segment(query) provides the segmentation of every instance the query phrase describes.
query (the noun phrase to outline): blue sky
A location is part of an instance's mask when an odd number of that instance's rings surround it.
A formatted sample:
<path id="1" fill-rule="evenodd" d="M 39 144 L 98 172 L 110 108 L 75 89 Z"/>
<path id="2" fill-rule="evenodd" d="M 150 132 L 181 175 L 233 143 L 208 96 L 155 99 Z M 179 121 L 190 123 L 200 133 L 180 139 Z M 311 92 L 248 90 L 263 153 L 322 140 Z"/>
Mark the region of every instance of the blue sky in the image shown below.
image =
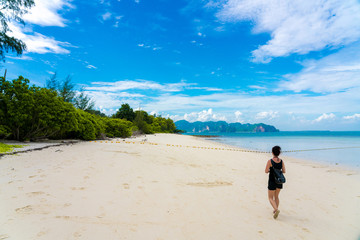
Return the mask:
<path id="1" fill-rule="evenodd" d="M 78 88 L 84 87 L 87 94 L 95 100 L 96 108 L 107 114 L 112 114 L 124 103 L 128 103 L 135 109 L 139 108 L 177 120 L 185 119 L 189 121 L 213 121 L 224 120 L 229 122 L 256 123 L 261 122 L 274 125 L 281 130 L 360 130 L 360 2 L 356 0 L 332 1 L 318 0 L 308 1 L 294 0 L 290 1 L 268 0 L 180 0 L 176 1 L 164 0 L 35 0 L 36 5 L 24 18 L 26 25 L 11 24 L 12 34 L 26 42 L 28 49 L 20 58 L 9 53 L 1 69 L 7 69 L 7 78 L 12 79 L 22 75 L 36 85 L 43 86 L 51 75 L 56 72 L 61 80 L 69 74 Z"/>

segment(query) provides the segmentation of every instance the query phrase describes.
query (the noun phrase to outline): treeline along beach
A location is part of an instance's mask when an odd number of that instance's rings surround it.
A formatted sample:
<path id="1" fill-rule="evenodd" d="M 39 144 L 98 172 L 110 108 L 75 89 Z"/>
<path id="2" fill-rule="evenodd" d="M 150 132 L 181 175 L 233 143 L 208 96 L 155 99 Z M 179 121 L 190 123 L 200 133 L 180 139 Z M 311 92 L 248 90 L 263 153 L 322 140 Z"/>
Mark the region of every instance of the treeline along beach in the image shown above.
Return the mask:
<path id="1" fill-rule="evenodd" d="M 47 82 L 46 87 L 30 86 L 29 80 L 21 76 L 11 81 L 6 80 L 4 77 L 0 77 L 0 138 L 12 139 L 20 141 L 25 141 L 43 139 L 56 139 L 73 138 L 85 140 L 92 140 L 107 137 L 127 137 L 131 136 L 133 132 L 147 133 L 172 133 L 177 132 L 174 122 L 169 118 L 149 114 L 145 111 L 141 110 L 134 111 L 128 104 L 124 103 L 117 112 L 111 116 L 107 116 L 99 111 L 93 109 L 95 103 L 81 90 L 75 92 L 75 87 L 71 82 L 71 78 L 68 77 L 62 81 L 57 80 L 55 73 Z"/>

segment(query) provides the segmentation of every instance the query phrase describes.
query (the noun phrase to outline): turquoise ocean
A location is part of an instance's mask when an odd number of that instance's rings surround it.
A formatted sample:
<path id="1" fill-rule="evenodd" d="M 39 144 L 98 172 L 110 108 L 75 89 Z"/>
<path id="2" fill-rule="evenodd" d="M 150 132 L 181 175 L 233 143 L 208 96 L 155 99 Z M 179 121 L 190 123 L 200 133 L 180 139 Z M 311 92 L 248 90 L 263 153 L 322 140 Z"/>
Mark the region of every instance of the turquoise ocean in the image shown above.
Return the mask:
<path id="1" fill-rule="evenodd" d="M 287 156 L 333 165 L 338 165 L 346 167 L 350 167 L 360 168 L 360 132 L 358 131 L 351 132 L 325 131 L 297 131 L 295 132 L 285 131 L 279 132 L 253 133 L 204 133 L 203 135 L 215 135 L 218 137 L 211 137 L 210 140 L 233 146 L 252 150 L 270 152 L 273 146 L 278 145 L 282 148 L 283 154 L 283 159 Z M 201 135 L 203 134 L 187 134 L 190 135 Z M 289 151 L 295 151 L 296 152 L 286 152 Z"/>

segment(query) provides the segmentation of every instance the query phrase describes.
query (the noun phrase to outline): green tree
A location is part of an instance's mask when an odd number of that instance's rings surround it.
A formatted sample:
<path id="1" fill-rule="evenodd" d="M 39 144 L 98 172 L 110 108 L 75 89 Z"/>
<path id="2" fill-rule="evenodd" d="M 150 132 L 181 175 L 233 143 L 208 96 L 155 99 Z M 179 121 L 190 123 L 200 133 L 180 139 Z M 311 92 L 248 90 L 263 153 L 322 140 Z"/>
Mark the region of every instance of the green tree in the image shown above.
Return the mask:
<path id="1" fill-rule="evenodd" d="M 127 104 L 122 104 L 120 109 L 116 112 L 115 117 L 116 118 L 125 119 L 132 122 L 135 118 L 136 117 L 134 112 L 130 105 L 126 103 Z"/>
<path id="2" fill-rule="evenodd" d="M 55 71 L 55 73 L 50 76 L 50 77 L 46 82 L 46 88 L 56 91 L 59 89 L 59 83 L 57 78 L 57 74 Z"/>
<path id="3" fill-rule="evenodd" d="M 46 82 L 46 88 L 51 89 L 57 91 L 58 95 L 63 98 L 64 101 L 67 102 L 73 103 L 74 106 L 79 109 L 87 111 L 89 110 L 93 110 L 95 103 L 85 92 L 84 88 L 81 88 L 78 94 L 77 94 L 75 90 L 75 86 L 72 82 L 72 79 L 70 75 L 69 75 L 61 82 L 60 83 L 57 77 L 57 73 L 55 72 Z"/>
<path id="4" fill-rule="evenodd" d="M 148 134 L 153 133 L 151 129 L 151 127 L 149 123 L 148 125 L 149 117 L 149 116 L 147 112 L 142 110 L 137 110 L 139 111 L 135 111 L 136 116 L 134 120 L 134 123 L 140 131 L 146 134 Z"/>
<path id="5" fill-rule="evenodd" d="M 70 102 L 71 104 L 74 100 L 76 94 L 75 93 L 75 89 L 74 91 L 75 86 L 72 82 L 72 77 L 69 75 L 68 75 L 59 86 L 58 93 L 60 97 L 62 97 L 65 102 Z"/>
<path id="6" fill-rule="evenodd" d="M 76 109 L 76 114 L 77 128 L 73 136 L 84 140 L 94 140 L 99 137 L 100 137 L 101 133 L 105 133 L 105 124 L 101 119 L 100 117 L 89 113 L 79 109 Z"/>
<path id="7" fill-rule="evenodd" d="M 0 3 L 0 58 L 3 62 L 5 59 L 5 53 L 12 52 L 16 52 L 17 55 L 21 55 L 26 48 L 26 46 L 24 42 L 18 39 L 9 36 L 8 33 L 12 31 L 9 29 L 8 22 L 13 21 L 18 22 L 22 24 L 25 24 L 21 17 L 25 13 L 26 13 L 28 9 L 35 5 L 33 0 L 1 0 Z"/>
<path id="8" fill-rule="evenodd" d="M 18 140 L 23 137 L 24 133 L 22 131 L 25 127 L 26 122 L 30 122 L 30 116 L 29 114 L 34 103 L 33 97 L 31 94 L 31 90 L 28 84 L 29 80 L 24 78 L 20 76 L 19 78 L 11 82 L 7 81 L 2 77 L 0 79 L 0 90 L 2 95 L 1 98 L 3 103 L 1 107 L 2 107 L 3 122 L 11 131 L 14 138 Z"/>
<path id="9" fill-rule="evenodd" d="M 103 118 L 105 122 L 106 126 L 106 130 L 105 132 L 107 137 L 130 137 L 132 133 L 131 132 L 132 123 L 126 120 L 113 118 Z"/>
<path id="10" fill-rule="evenodd" d="M 74 98 L 74 106 L 79 109 L 87 111 L 88 110 L 93 110 L 95 103 L 88 95 L 84 93 L 84 89 L 83 88 L 79 91 L 81 92 Z"/>
<path id="11" fill-rule="evenodd" d="M 34 86 L 29 86 L 29 80 L 20 76 L 19 78 L 12 81 L 7 81 L 3 78 L 0 78 L 0 90 L 4 104 L 2 104 L 1 108 L 3 123 L 11 132 L 13 137 L 17 140 L 44 138 L 58 136 L 63 136 L 68 131 L 70 131 L 76 128 L 75 113 L 75 108 L 69 103 L 65 103 L 62 99 L 57 96 L 56 92 L 49 89 Z"/>
<path id="12" fill-rule="evenodd" d="M 155 117 L 151 126 L 152 126 L 153 132 L 160 132 L 169 133 L 173 133 L 177 132 L 176 127 L 172 119 L 169 118 Z"/>

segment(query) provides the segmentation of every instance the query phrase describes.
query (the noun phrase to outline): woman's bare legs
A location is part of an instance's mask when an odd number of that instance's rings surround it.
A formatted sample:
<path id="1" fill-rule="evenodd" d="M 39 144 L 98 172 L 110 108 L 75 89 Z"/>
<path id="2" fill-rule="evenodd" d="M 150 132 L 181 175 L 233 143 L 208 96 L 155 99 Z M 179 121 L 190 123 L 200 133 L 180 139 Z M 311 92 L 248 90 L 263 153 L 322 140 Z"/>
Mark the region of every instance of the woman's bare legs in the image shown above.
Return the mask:
<path id="1" fill-rule="evenodd" d="M 276 212 L 278 210 L 278 206 L 275 200 L 275 198 L 276 190 L 268 190 L 268 195 L 269 201 L 273 208 L 274 208 L 274 212 Z"/>
<path id="2" fill-rule="evenodd" d="M 275 191 L 275 194 L 274 195 L 277 208 L 279 208 L 279 194 L 281 189 L 277 188 Z"/>
<path id="3" fill-rule="evenodd" d="M 279 204 L 279 194 L 281 189 L 278 189 L 274 190 L 268 190 L 268 195 L 269 201 L 272 206 L 274 209 L 273 214 L 274 212 L 274 218 L 275 220 L 278 216 L 280 211 L 278 210 Z"/>

